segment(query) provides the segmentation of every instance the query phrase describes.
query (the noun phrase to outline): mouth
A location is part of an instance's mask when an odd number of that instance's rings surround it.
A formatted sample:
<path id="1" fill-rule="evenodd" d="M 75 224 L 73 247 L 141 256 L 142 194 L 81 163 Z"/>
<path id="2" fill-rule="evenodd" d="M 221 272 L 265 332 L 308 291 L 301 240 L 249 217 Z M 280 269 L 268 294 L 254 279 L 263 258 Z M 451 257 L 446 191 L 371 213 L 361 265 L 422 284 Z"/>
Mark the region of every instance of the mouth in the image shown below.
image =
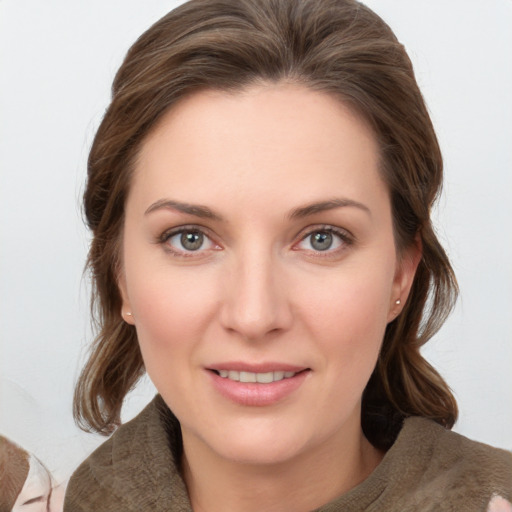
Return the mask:
<path id="1" fill-rule="evenodd" d="M 307 369 L 296 372 L 292 371 L 282 371 L 282 370 L 259 373 L 247 371 L 227 370 L 216 370 L 211 370 L 222 378 L 237 382 L 246 383 L 270 384 L 276 382 L 286 379 L 292 378 L 299 373 L 307 371 Z"/>
<path id="2" fill-rule="evenodd" d="M 303 384 L 311 372 L 311 368 L 281 363 L 274 363 L 250 364 L 242 362 L 227 362 L 215 364 L 206 369 L 211 376 L 211 382 L 213 386 L 222 396 L 230 401 L 243 406 L 267 406 L 279 403 L 289 397 L 291 398 Z"/>

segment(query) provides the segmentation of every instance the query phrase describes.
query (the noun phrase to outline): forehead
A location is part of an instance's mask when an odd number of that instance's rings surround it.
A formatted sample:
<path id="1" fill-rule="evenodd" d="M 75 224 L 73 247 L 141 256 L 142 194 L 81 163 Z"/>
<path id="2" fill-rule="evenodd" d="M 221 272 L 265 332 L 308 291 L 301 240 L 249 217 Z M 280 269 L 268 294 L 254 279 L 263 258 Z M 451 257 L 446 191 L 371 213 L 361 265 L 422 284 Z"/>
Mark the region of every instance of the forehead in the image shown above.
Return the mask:
<path id="1" fill-rule="evenodd" d="M 228 188 L 238 196 L 272 193 L 275 188 L 289 187 L 304 196 L 301 200 L 316 200 L 318 195 L 341 193 L 360 196 L 364 189 L 383 188 L 378 169 L 378 146 L 372 132 L 363 120 L 344 104 L 332 96 L 295 85 L 277 84 L 255 86 L 239 92 L 202 91 L 186 98 L 164 115 L 142 146 L 136 165 L 132 187 L 145 194 L 152 194 L 152 189 L 181 191 L 186 188 L 196 201 L 207 200 L 215 192 Z"/>

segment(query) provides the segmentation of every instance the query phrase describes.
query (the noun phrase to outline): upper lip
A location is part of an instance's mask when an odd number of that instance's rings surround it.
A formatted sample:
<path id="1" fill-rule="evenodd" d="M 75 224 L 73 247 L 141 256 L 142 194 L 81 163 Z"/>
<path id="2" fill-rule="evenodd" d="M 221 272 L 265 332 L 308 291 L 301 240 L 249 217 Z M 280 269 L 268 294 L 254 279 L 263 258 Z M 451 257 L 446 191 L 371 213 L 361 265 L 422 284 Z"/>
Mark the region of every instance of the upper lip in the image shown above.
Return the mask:
<path id="1" fill-rule="evenodd" d="M 234 362 L 225 362 L 208 365 L 207 369 L 213 370 L 241 371 L 255 373 L 266 373 L 278 371 L 292 372 L 296 373 L 308 369 L 307 367 L 277 362 L 254 363 L 240 362 L 232 361 Z"/>

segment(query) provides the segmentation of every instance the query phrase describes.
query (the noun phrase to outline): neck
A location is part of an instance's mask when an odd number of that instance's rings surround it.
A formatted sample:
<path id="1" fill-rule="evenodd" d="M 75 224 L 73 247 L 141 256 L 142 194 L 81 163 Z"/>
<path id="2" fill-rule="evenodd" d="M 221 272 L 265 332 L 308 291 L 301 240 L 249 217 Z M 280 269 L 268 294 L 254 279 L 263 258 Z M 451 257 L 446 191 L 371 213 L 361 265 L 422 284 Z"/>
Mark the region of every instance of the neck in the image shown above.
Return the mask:
<path id="1" fill-rule="evenodd" d="M 345 436 L 335 436 L 324 443 L 322 447 L 304 451 L 291 460 L 270 464 L 254 464 L 235 461 L 220 457 L 198 439 L 184 433 L 184 454 L 183 465 L 184 475 L 194 512 L 231 512 L 243 510 L 249 512 L 265 510 L 267 512 L 303 512 L 310 511 L 327 503 L 358 485 L 372 472 L 382 459 L 383 454 L 373 447 L 367 440 L 359 427 L 356 437 L 350 435 L 350 443 Z"/>

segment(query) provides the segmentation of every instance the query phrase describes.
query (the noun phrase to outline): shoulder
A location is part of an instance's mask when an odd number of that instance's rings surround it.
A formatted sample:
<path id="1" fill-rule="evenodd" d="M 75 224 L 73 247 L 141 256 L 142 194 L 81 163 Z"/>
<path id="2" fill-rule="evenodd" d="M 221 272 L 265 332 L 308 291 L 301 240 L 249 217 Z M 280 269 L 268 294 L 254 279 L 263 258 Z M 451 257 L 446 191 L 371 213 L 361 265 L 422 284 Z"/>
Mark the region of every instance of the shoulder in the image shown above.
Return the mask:
<path id="1" fill-rule="evenodd" d="M 392 464 L 395 473 L 408 474 L 407 469 L 416 474 L 407 478 L 410 496 L 418 510 L 435 510 L 431 504 L 438 502 L 438 510 L 483 510 L 493 495 L 499 495 L 509 500 L 512 500 L 512 453 L 474 441 L 444 428 L 433 421 L 422 418 L 415 417 L 407 419 L 394 447 L 390 450 L 390 454 L 398 464 Z"/>
<path id="2" fill-rule="evenodd" d="M 413 417 L 406 420 L 403 429 L 404 442 L 402 448 L 406 450 L 412 449 L 411 445 L 417 442 L 423 444 L 426 451 L 430 456 L 431 465 L 440 469 L 452 468 L 456 473 L 460 472 L 468 476 L 473 475 L 475 479 L 482 479 L 482 483 L 492 481 L 499 482 L 503 480 L 507 486 L 512 486 L 512 453 L 501 449 L 495 448 L 486 444 L 471 440 L 464 436 L 447 429 L 432 421 L 424 418 Z"/>
<path id="3" fill-rule="evenodd" d="M 189 511 L 184 484 L 174 461 L 173 450 L 162 417 L 162 411 L 165 406 L 160 397 L 156 397 L 135 419 L 123 425 L 104 443 L 89 456 L 73 473 L 67 488 L 64 506 L 64 512 L 107 512 L 152 510 L 157 511 L 169 510 L 170 504 L 177 511 Z"/>

